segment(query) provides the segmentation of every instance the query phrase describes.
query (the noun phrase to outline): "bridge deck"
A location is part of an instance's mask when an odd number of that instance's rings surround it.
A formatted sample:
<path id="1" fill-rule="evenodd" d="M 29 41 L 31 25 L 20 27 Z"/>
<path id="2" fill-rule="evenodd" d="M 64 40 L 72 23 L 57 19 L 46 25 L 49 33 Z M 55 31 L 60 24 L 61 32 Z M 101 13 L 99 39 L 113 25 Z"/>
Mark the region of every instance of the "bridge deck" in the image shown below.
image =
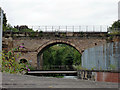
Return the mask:
<path id="1" fill-rule="evenodd" d="M 66 74 L 73 73 L 73 74 L 78 72 L 76 71 L 29 71 L 28 74 Z"/>

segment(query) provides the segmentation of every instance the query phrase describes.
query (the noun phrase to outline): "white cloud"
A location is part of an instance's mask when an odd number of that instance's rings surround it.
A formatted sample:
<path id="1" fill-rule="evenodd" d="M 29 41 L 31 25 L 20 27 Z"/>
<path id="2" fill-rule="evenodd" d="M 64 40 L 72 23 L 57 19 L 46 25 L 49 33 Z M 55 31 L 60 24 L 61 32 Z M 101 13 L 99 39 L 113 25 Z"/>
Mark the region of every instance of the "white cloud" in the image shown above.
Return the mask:
<path id="1" fill-rule="evenodd" d="M 117 20 L 117 4 L 119 0 L 1 0 L 0 3 L 2 4 L 0 4 L 3 8 L 5 12 L 7 15 L 8 21 L 13 25 L 82 25 L 92 25 L 96 24 L 101 25 L 109 25 L 114 22 L 113 21 Z"/>

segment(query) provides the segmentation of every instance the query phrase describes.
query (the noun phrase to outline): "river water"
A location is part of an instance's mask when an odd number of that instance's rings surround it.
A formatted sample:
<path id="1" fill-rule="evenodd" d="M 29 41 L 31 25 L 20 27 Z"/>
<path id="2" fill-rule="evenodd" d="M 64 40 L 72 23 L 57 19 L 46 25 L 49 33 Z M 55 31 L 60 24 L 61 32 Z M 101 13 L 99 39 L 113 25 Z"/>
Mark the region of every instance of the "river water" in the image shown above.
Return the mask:
<path id="1" fill-rule="evenodd" d="M 96 46 L 92 48 L 86 49 L 82 55 L 82 67 L 85 68 L 89 70 L 94 70 L 92 69 L 97 70 L 119 70 L 120 68 L 120 42 L 110 42 L 112 43 L 107 43 L 101 46 Z"/>

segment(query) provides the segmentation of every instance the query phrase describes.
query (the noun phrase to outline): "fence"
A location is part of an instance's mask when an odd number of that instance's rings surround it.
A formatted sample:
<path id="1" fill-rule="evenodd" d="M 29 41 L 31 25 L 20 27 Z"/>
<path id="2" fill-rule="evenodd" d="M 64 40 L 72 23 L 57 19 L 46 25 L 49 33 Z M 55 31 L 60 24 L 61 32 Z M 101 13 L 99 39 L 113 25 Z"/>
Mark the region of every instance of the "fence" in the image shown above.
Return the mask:
<path id="1" fill-rule="evenodd" d="M 41 68 L 43 68 L 43 70 L 74 70 L 73 66 L 71 65 L 45 65 Z"/>
<path id="2" fill-rule="evenodd" d="M 97 25 L 95 26 L 91 25 L 87 25 L 89 26 L 27 26 L 30 28 L 36 31 L 50 32 L 107 32 L 108 30 L 108 26 L 104 25 L 105 26 L 100 25 L 102 26 Z"/>
<path id="3" fill-rule="evenodd" d="M 120 28 L 111 28 L 113 29 L 108 29 L 108 32 L 112 33 L 113 32 L 120 32 Z"/>

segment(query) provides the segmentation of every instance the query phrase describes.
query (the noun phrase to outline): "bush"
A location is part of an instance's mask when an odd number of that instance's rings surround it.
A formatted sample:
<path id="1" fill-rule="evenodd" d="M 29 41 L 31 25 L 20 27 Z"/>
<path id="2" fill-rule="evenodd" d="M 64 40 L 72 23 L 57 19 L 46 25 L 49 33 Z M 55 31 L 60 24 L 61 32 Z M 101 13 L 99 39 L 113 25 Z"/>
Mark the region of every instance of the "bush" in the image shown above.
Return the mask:
<path id="1" fill-rule="evenodd" d="M 14 52 L 16 49 L 13 49 L 8 52 L 6 53 L 3 52 L 2 55 L 2 67 L 0 68 L 2 72 L 13 73 L 22 73 L 25 69 L 25 71 L 29 70 L 29 69 L 26 64 L 22 63 L 22 64 L 16 61 L 15 55 L 16 56 Z M 18 55 L 17 54 L 17 56 L 18 56 Z"/>

